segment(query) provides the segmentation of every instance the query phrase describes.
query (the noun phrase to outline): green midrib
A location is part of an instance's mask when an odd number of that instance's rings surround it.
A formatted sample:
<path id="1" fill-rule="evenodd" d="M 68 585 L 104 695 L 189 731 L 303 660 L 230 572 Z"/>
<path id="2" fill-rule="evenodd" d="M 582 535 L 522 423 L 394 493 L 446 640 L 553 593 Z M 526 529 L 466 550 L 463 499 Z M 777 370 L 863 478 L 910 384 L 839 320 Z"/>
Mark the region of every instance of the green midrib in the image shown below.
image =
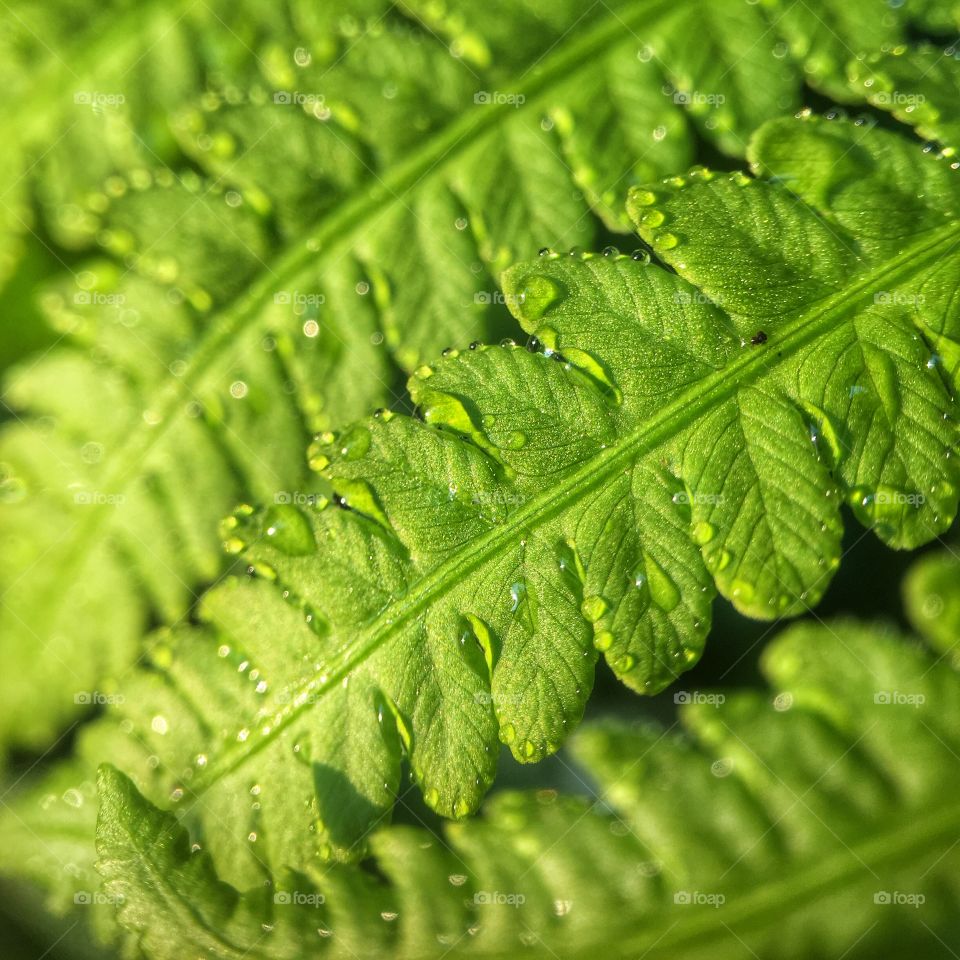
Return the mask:
<path id="1" fill-rule="evenodd" d="M 507 104 L 493 104 L 463 115 L 386 175 L 336 206 L 314 229 L 286 248 L 272 268 L 264 270 L 239 298 L 211 319 L 179 378 L 166 381 L 144 406 L 160 417 L 156 426 L 138 428 L 120 450 L 102 481 L 103 489 L 122 492 L 139 473 L 147 454 L 168 429 L 211 366 L 229 351 L 240 333 L 256 328 L 259 310 L 271 301 L 275 290 L 288 284 L 307 265 L 348 245 L 385 208 L 404 201 L 405 194 L 426 177 L 441 172 L 484 135 L 494 130 L 506 115 L 513 116 L 518 108 Z M 518 109 L 532 111 L 555 84 L 568 81 L 572 74 L 592 67 L 598 57 L 660 11 L 672 8 L 676 0 L 647 0 L 626 13 L 609 12 L 595 27 L 554 48 L 553 52 L 537 64 L 534 77 L 519 74 L 507 86 L 528 91 L 526 102 Z M 112 512 L 108 505 L 91 505 L 76 523 L 64 545 L 64 557 L 54 565 L 59 572 L 39 608 L 37 632 L 43 634 L 54 621 L 67 594 L 61 585 L 74 579 L 107 528 Z"/>
<path id="2" fill-rule="evenodd" d="M 206 775 L 195 779 L 191 793 L 195 798 L 219 778 L 234 770 L 274 740 L 288 725 L 317 702 L 318 696 L 332 688 L 434 601 L 462 581 L 481 564 L 518 539 L 522 532 L 538 527 L 610 476 L 677 434 L 744 385 L 782 363 L 810 341 L 844 321 L 863 300 L 870 300 L 879 282 L 888 286 L 919 273 L 960 240 L 960 222 L 954 222 L 925 236 L 892 259 L 867 271 L 842 291 L 818 303 L 776 332 L 765 350 L 744 350 L 736 360 L 682 393 L 617 443 L 584 462 L 579 468 L 522 507 L 501 524 L 452 555 L 419 581 L 409 592 L 390 605 L 371 623 L 365 634 L 316 671 L 313 678 L 293 695 L 290 704 L 276 713 L 265 732 L 255 731 L 255 739 L 227 747 L 222 761 L 207 768 Z M 771 360 L 771 349 L 775 349 L 779 360 Z"/>
<path id="3" fill-rule="evenodd" d="M 828 855 L 797 865 L 797 869 L 780 879 L 757 878 L 750 886 L 725 887 L 718 882 L 706 892 L 723 893 L 727 898 L 720 916 L 714 908 L 689 908 L 681 915 L 647 915 L 635 918 L 643 933 L 611 943 L 603 940 L 589 946 L 577 948 L 569 957 L 593 960 L 598 948 L 615 948 L 615 956 L 653 958 L 682 956 L 678 950 L 704 946 L 721 953 L 718 944 L 718 919 L 741 935 L 761 931 L 771 923 L 782 923 L 784 916 L 799 906 L 812 903 L 859 881 L 865 872 L 878 873 L 903 862 L 914 864 L 927 852 L 938 855 L 955 840 L 960 828 L 960 803 L 929 815 L 919 810 L 889 826 L 851 844 L 837 839 L 840 848 Z M 127 833 L 132 847 L 140 850 L 158 889 L 168 890 L 181 915 L 189 916 L 213 939 L 240 954 L 244 950 L 204 922 L 203 916 L 168 883 L 164 870 L 150 859 L 150 850 L 142 847 L 140 834 Z M 479 956 L 491 959 L 514 960 L 515 948 L 486 950 L 478 941 Z M 875 879 L 877 891 L 887 888 L 887 877 Z"/>
<path id="4" fill-rule="evenodd" d="M 723 923 L 743 935 L 745 926 L 755 931 L 772 922 L 782 923 L 784 918 L 800 904 L 810 903 L 832 892 L 844 889 L 869 869 L 879 870 L 900 862 L 915 863 L 926 850 L 938 854 L 955 841 L 960 828 L 960 804 L 956 804 L 931 816 L 915 815 L 858 843 L 844 844 L 842 849 L 802 867 L 799 871 L 782 879 L 758 883 L 742 896 L 728 896 L 722 910 Z M 711 945 L 719 955 L 718 937 L 728 935 L 718 933 L 718 910 L 711 908 L 698 910 L 690 907 L 691 913 L 679 922 L 645 917 L 643 933 L 617 944 L 618 955 L 649 958 L 682 956 L 682 949 Z M 578 949 L 575 956 L 590 960 L 595 957 L 597 946 Z M 885 890 L 885 879 L 877 879 L 876 891 Z M 717 889 L 709 892 L 727 893 L 719 884 Z M 497 956 L 511 957 L 509 953 Z"/>

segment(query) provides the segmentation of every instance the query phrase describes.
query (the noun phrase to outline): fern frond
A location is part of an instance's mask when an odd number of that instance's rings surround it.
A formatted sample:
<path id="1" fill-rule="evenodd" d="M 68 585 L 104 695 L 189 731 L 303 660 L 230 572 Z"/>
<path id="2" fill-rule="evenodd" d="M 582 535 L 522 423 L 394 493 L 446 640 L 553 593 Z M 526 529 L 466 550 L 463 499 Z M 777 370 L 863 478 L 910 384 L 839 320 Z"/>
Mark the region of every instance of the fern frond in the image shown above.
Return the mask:
<path id="1" fill-rule="evenodd" d="M 601 797 L 506 793 L 493 797 L 478 820 L 446 827 L 442 838 L 408 826 L 380 829 L 373 839 L 377 873 L 335 866 L 266 876 L 243 895 L 217 877 L 217 846 L 191 845 L 182 825 L 141 798 L 132 782 L 109 766 L 100 773 L 99 866 L 106 901 L 115 903 L 119 920 L 149 960 L 180 957 L 191 951 L 219 957 L 275 958 L 379 953 L 395 957 L 489 956 L 586 957 L 611 948 L 617 956 L 676 957 L 809 956 L 870 956 L 929 942 L 953 943 L 958 934 L 957 807 L 960 689 L 955 672 L 890 632 L 841 621 L 828 626 L 796 626 L 772 643 L 763 660 L 771 689 L 697 696 L 681 711 L 686 733 L 649 726 L 603 725 L 586 729 L 575 739 L 575 755 L 599 789 Z"/>
<path id="2" fill-rule="evenodd" d="M 376 417 L 316 443 L 311 464 L 321 473 L 314 505 L 242 512 L 229 524 L 227 544 L 276 585 L 236 583 L 210 593 L 203 608 L 227 645 L 255 665 L 269 640 L 253 622 L 277 624 L 272 634 L 316 645 L 317 668 L 274 675 L 290 705 L 264 708 L 238 724 L 262 736 L 227 746 L 218 763 L 231 772 L 264 749 L 282 754 L 281 742 L 319 708 L 356 721 L 379 743 L 372 697 L 385 694 L 408 730 L 413 770 L 431 806 L 451 817 L 472 811 L 493 774 L 494 733 L 524 762 L 554 751 L 583 715 L 598 650 L 621 680 L 642 693 L 659 691 L 697 660 L 707 633 L 714 588 L 750 617 L 798 615 L 817 603 L 839 562 L 843 504 L 894 548 L 916 547 L 946 530 L 956 513 L 958 489 L 953 367 L 925 338 L 955 339 L 947 282 L 958 239 L 956 181 L 952 170 L 897 134 L 811 118 L 768 127 L 754 142 L 757 168 L 789 183 L 704 172 L 637 191 L 630 206 L 643 236 L 676 272 L 625 257 L 549 257 L 508 270 L 503 289 L 536 348 L 486 347 L 451 354 L 410 380 L 424 418 Z M 924 189 L 890 187 L 908 163 L 913 184 L 918 162 Z M 340 681 L 365 690 L 354 715 Z M 389 751 L 382 758 L 376 782 L 391 783 Z M 881 197 L 874 215 L 863 215 L 865 195 Z M 846 168 L 818 162 L 820 155 L 845 157 Z M 215 786 L 217 762 L 212 761 L 200 780 Z"/>
<path id="3" fill-rule="evenodd" d="M 900 121 L 915 126 L 919 134 L 950 148 L 952 159 L 960 141 L 960 124 L 957 120 L 954 106 L 959 90 L 955 47 L 941 48 L 928 43 L 913 46 L 901 45 L 893 49 L 857 58 L 850 63 L 848 72 L 851 86 L 873 106 L 890 113 Z"/>
<path id="4" fill-rule="evenodd" d="M 11 188 L 2 223 L 29 225 L 28 201 L 35 197 L 47 228 L 63 247 L 86 250 L 96 241 L 117 263 L 84 263 L 73 284 L 57 282 L 48 297 L 54 322 L 83 352 L 95 341 L 106 353 L 92 356 L 64 347 L 11 381 L 4 397 L 18 423 L 1 439 L 3 490 L 13 505 L 5 531 L 3 653 L 18 678 L 0 740 L 38 748 L 80 712 L 74 700 L 132 661 L 145 623 L 176 621 L 188 611 L 195 592 L 222 572 L 213 526 L 230 504 L 300 490 L 303 466 L 294 449 L 305 432 L 340 423 L 393 401 L 393 360 L 409 371 L 450 343 L 500 339 L 510 324 L 494 278 L 502 268 L 540 247 L 586 246 L 597 234 L 596 215 L 615 231 L 629 229 L 622 202 L 628 187 L 689 164 L 695 128 L 727 152 L 740 153 L 753 127 L 798 100 L 801 70 L 774 40 L 779 12 L 732 0 L 713 5 L 633 0 L 595 9 L 587 19 L 577 3 L 467 4 L 440 12 L 433 4 L 354 0 L 347 14 L 306 2 L 280 6 L 245 2 L 165 8 L 124 4 L 62 16 L 36 4 L 8 5 L 2 14 L 13 96 L 0 109 L 0 129 L 11 144 L 2 179 Z M 870 19 L 871 42 L 901 40 L 913 8 Z M 809 39 L 806 58 L 835 39 L 783 15 L 792 35 Z M 676 43 L 701 16 L 712 17 L 708 50 Z M 70 119 L 60 136 L 61 111 L 37 108 L 45 100 L 63 100 Z M 65 383 L 91 396 L 86 417 Z M 161 320 L 180 333 L 174 343 L 155 335 Z M 860 41 L 842 20 L 837 34 L 854 49 Z M 271 359 L 259 356 L 259 344 L 280 344 Z M 204 494 L 188 505 L 186 493 L 197 482 Z M 0 254 L 12 262 L 15 229 Z M 46 61 L 37 37 L 54 51 Z"/>
<path id="5" fill-rule="evenodd" d="M 956 512 L 958 488 L 952 366 L 935 360 L 925 336 L 953 337 L 953 318 L 936 298 L 959 238 L 955 173 L 907 139 L 885 131 L 807 117 L 761 130 L 750 152 L 767 179 L 699 172 L 636 192 L 630 206 L 643 234 L 675 271 L 624 256 L 545 257 L 507 272 L 503 288 L 532 339 L 531 349 L 503 345 L 451 353 L 410 380 L 424 418 L 384 414 L 317 441 L 310 462 L 319 473 L 302 502 L 243 509 L 226 525 L 227 543 L 258 577 L 228 582 L 206 593 L 199 612 L 210 627 L 162 638 L 147 672 L 123 685 L 127 703 L 91 735 L 90 758 L 121 757 L 155 802 L 182 804 L 214 840 L 221 876 L 239 887 L 253 883 L 260 861 L 304 870 L 319 858 L 356 858 L 371 827 L 391 811 L 405 756 L 428 805 L 449 818 L 473 813 L 494 778 L 499 741 L 524 763 L 555 752 L 581 719 L 601 652 L 617 676 L 640 693 L 660 691 L 697 660 L 707 634 L 716 589 L 746 614 L 767 619 L 801 613 L 817 603 L 839 562 L 842 504 L 896 548 L 918 546 L 946 530 Z M 263 778 L 282 785 L 273 804 L 260 800 L 244 831 L 236 831 L 236 802 Z M 863 196 L 879 196 L 875 220 L 863 215 Z M 893 189 L 903 170 L 924 186 Z M 252 852 L 246 835 L 267 838 Z"/>
<path id="6" fill-rule="evenodd" d="M 903 589 L 906 612 L 912 625 L 942 657 L 944 661 L 956 666 L 960 663 L 960 598 L 955 587 L 960 580 L 960 559 L 955 548 L 949 548 L 924 555 L 911 568 L 905 580 Z"/>

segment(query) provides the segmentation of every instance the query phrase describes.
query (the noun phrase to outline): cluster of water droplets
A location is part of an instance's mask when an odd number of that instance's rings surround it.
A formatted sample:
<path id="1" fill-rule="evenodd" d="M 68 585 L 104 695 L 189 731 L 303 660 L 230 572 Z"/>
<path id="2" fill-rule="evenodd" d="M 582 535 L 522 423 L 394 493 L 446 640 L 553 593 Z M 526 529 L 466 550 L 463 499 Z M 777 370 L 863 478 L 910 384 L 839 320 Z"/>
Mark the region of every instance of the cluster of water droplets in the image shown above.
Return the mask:
<path id="1" fill-rule="evenodd" d="M 811 107 L 806 107 L 795 113 L 796 120 L 809 121 L 821 118 L 826 121 L 849 122 L 855 126 L 869 129 L 875 127 L 879 122 L 876 116 L 866 113 L 850 114 L 842 108 L 833 108 L 818 116 Z M 952 146 L 944 146 L 934 141 L 925 141 L 920 146 L 921 153 L 949 163 L 950 169 L 955 170 L 960 169 L 956 148 Z M 867 97 L 875 102 L 886 96 L 894 96 L 892 81 L 881 87 L 874 88 L 878 81 L 875 74 L 862 78 L 860 82 Z M 905 119 L 914 124 L 934 124 L 939 118 L 939 112 L 934 113 L 925 121 L 913 113 L 919 108 L 916 102 L 903 107 Z"/>

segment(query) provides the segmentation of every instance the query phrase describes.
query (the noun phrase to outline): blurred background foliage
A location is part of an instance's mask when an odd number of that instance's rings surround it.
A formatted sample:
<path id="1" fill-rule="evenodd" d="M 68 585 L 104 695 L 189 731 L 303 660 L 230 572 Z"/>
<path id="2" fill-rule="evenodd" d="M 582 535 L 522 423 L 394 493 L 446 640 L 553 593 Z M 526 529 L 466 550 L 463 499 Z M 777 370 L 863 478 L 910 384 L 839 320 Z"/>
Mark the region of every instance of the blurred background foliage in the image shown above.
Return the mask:
<path id="1" fill-rule="evenodd" d="M 475 107 L 462 98 L 482 83 L 494 88 L 546 55 L 574 24 L 601 20 L 601 11 L 576 3 L 437 3 L 327 2 L 131 3 L 11 2 L 0 9 L 0 76 L 6 92 L 0 110 L 5 155 L 0 164 L 0 371 L 41 362 L 70 344 L 72 331 L 50 310 L 50 291 L 84 288 L 78 278 L 103 256 L 187 303 L 198 323 L 235 300 L 267 261 L 289 250 L 335 202 L 374 187 L 385 170 L 415 154 L 420 144 Z M 731 79 L 774 84 L 777 94 L 756 108 L 735 99 L 719 126 L 696 108 L 678 108 L 673 94 L 692 83 L 705 90 L 721 85 L 749 41 L 735 34 L 750 29 L 743 0 L 723 0 L 711 12 L 725 32 L 641 26 L 646 7 L 681 21 L 689 4 L 612 3 L 626 20 L 622 40 L 634 63 L 660 71 L 652 105 L 636 105 L 649 129 L 670 131 L 665 142 L 624 175 L 576 167 L 610 135 L 621 153 L 632 150 L 630 104 L 621 123 L 608 115 L 594 132 L 583 119 L 599 106 L 605 91 L 591 88 L 536 109 L 536 130 L 574 170 L 576 228 L 546 222 L 501 239 L 493 232 L 510 224 L 510 194 L 491 210 L 490 237 L 477 237 L 475 290 L 489 290 L 500 267 L 570 238 L 596 247 L 636 245 L 617 223 L 618 198 L 630 184 L 697 162 L 725 170 L 741 166 L 739 146 L 760 119 L 803 106 L 834 110 L 838 99 L 880 124 L 893 123 L 846 93 L 841 71 L 852 45 L 878 48 L 903 39 L 952 38 L 958 20 L 952 3 L 823 3 L 825 17 L 847 12 L 809 35 L 775 3 L 765 5 L 783 35 L 764 38 L 763 54 Z M 313 84 L 334 88 L 335 121 L 352 145 L 348 152 L 326 143 L 312 156 L 309 145 L 294 139 L 237 169 L 216 154 L 231 128 L 238 139 L 257 137 L 256 117 L 237 120 L 249 95 Z M 916 555 L 895 554 L 852 522 L 847 524 L 844 562 L 812 620 L 843 614 L 908 626 L 901 600 L 901 581 Z M 408 344 L 395 329 L 418 311 L 447 318 L 442 336 L 493 338 L 516 330 L 501 304 L 433 300 L 421 290 L 411 304 L 393 303 L 384 322 L 389 356 L 372 360 L 387 387 L 375 400 L 403 408 L 402 376 L 422 355 L 438 348 L 435 330 Z M 77 918 L 52 919 L 32 891 L 6 881 L 0 887 L 0 953 L 11 959 L 103 957 Z M 179 271 L 141 254 L 178 210 L 177 186 L 158 190 L 163 170 L 176 170 L 176 184 L 230 207 L 235 185 L 256 216 L 246 251 L 238 251 L 204 229 L 177 235 Z M 718 601 L 711 643 L 683 686 L 692 690 L 757 684 L 759 653 L 780 625 L 746 620 Z M 674 722 L 673 692 L 640 699 L 615 681 L 601 660 L 587 718 L 613 714 Z M 521 766 L 504 749 L 496 790 L 546 786 L 577 793 L 591 790 L 562 752 L 539 765 Z M 5 788 L 70 753 L 69 733 L 49 749 L 23 745 L 13 752 L 3 772 Z M 377 255 L 386 239 L 375 239 L 368 250 L 359 242 L 349 263 L 377 289 Z M 331 396 L 318 397 L 312 413 L 335 420 L 374 406 L 362 394 L 340 408 Z M 418 60 L 384 40 L 411 30 L 442 54 Z M 435 818 L 412 791 L 398 808 L 397 820 L 430 824 Z M 95 110 L 76 95 L 126 90 L 125 103 Z M 8 426 L 26 415 L 8 396 L 6 375 L 0 421 Z M 417 263 L 391 257 L 381 268 L 400 277 Z M 403 246 L 403 222 L 388 225 L 392 246 Z M 150 603 L 138 631 L 163 620 Z M 414 124 L 401 108 L 405 97 L 418 98 Z M 606 176 L 617 186 L 612 195 L 598 188 Z M 701 62 L 704 43 L 719 63 Z M 289 176 L 312 166 L 323 175 Z M 314 314 L 294 315 L 298 327 Z"/>

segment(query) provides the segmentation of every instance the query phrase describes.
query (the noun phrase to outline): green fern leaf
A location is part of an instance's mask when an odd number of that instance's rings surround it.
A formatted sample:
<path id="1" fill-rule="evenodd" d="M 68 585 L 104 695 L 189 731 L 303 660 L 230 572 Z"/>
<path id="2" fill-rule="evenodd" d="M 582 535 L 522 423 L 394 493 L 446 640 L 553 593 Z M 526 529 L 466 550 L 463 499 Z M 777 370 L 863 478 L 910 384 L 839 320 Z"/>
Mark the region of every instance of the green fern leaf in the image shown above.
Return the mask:
<path id="1" fill-rule="evenodd" d="M 216 528 L 220 518 L 244 498 L 273 499 L 279 489 L 296 490 L 306 471 L 302 452 L 310 436 L 331 417 L 356 416 L 368 411 L 371 400 L 387 401 L 392 372 L 382 349 L 369 341 L 377 329 L 375 312 L 354 305 L 356 273 L 313 271 L 309 290 L 325 290 L 324 337 L 304 336 L 319 328 L 318 306 L 280 303 L 263 312 L 266 325 L 243 336 L 226 358 L 208 357 L 202 379 L 186 391 L 179 381 L 186 349 L 203 327 L 194 314 L 155 283 L 122 274 L 112 264 L 100 262 L 79 277 L 86 287 L 61 282 L 48 290 L 44 301 L 53 322 L 100 362 L 69 348 L 52 349 L 41 361 L 27 361 L 8 378 L 6 399 L 14 408 L 32 411 L 35 419 L 7 426 L 0 440 L 4 495 L 4 550 L 0 565 L 5 586 L 3 651 L 12 672 L 0 738 L 37 746 L 90 699 L 100 679 L 122 671 L 133 659 L 150 610 L 170 623 L 184 616 L 194 601 L 197 585 L 215 579 L 224 566 Z M 33 710 L 39 684 L 49 708 Z M 341 318 L 346 300 L 352 312 L 349 329 Z"/>
<path id="2" fill-rule="evenodd" d="M 947 799 L 956 792 L 960 689 L 955 672 L 891 633 L 842 621 L 827 627 L 802 625 L 774 641 L 763 659 L 771 690 L 687 695 L 683 734 L 650 726 L 605 725 L 586 729 L 575 740 L 575 755 L 600 790 L 601 797 L 500 793 L 476 821 L 448 826 L 442 839 L 410 826 L 381 829 L 373 838 L 377 874 L 336 866 L 268 876 L 241 895 L 216 874 L 217 848 L 197 853 L 182 825 L 141 798 L 132 782 L 109 766 L 100 770 L 99 869 L 105 879 L 100 899 L 117 904 L 118 919 L 150 960 L 200 952 L 219 957 L 283 958 L 308 955 L 489 956 L 585 957 L 614 945 L 618 955 L 651 957 L 838 956 L 852 949 L 858 957 L 957 936 L 957 809 Z"/>
<path id="3" fill-rule="evenodd" d="M 82 187 L 48 177 L 50 204 L 67 218 L 51 224 L 62 244 L 77 245 L 94 235 L 135 273 L 101 260 L 84 264 L 74 283 L 56 282 L 43 298 L 54 326 L 75 343 L 17 371 L 7 381 L 5 401 L 19 419 L 0 439 L 4 511 L 2 647 L 12 677 L 0 740 L 39 747 L 50 739 L 108 676 L 132 661 L 144 625 L 153 615 L 171 623 L 186 614 L 196 589 L 222 572 L 216 526 L 238 501 L 300 490 L 307 437 L 321 427 L 348 421 L 394 400 L 392 367 L 383 338 L 406 363 L 468 329 L 492 335 L 506 320 L 490 271 L 521 249 L 587 241 L 593 232 L 583 198 L 572 199 L 566 171 L 532 109 L 492 103 L 463 112 L 477 87 L 476 74 L 408 25 L 369 30 L 362 44 L 331 30 L 326 15 L 316 16 L 317 55 L 304 68 L 280 66 L 254 81 L 243 73 L 251 102 L 234 106 L 230 83 L 200 117 L 172 96 L 161 103 L 175 113 L 176 136 L 219 181 L 140 167 L 119 147 L 98 153 L 96 197 L 65 205 Z M 625 43 L 612 17 L 555 49 L 538 84 L 547 94 L 571 85 L 566 68 L 590 50 L 615 58 Z M 95 143 L 112 117 L 119 144 L 144 142 L 133 117 L 93 114 L 84 104 L 75 134 Z M 332 115 L 322 122 L 299 104 L 275 104 L 271 88 L 322 83 Z M 655 126 L 661 113 L 683 120 L 681 108 L 667 101 L 625 106 L 624 125 Z M 52 24 L 25 19 L 9 41 L 29 59 L 33 34 L 51 36 Z M 290 176 L 276 176 L 272 149 L 279 140 L 297 162 Z M 229 75 L 233 54 L 218 47 L 209 51 L 213 75 Z M 87 153 L 74 138 L 59 155 L 71 172 L 88 168 L 75 159 Z M 649 69 L 631 57 L 639 74 L 623 83 L 650 85 Z M 276 225 L 287 252 L 277 254 L 266 217 Z M 208 30 L 190 16 L 173 33 Z M 539 40 L 549 47 L 564 28 L 555 23 Z M 108 71 L 94 86 L 108 92 L 116 76 Z M 427 246 L 396 243 L 412 230 Z M 668 164 L 687 161 L 685 152 L 664 152 Z M 129 65 L 130 44 L 125 42 L 117 70 Z M 419 269 L 425 250 L 434 274 Z"/>
<path id="4" fill-rule="evenodd" d="M 0 128 L 13 146 L 3 161 L 4 225 L 30 224 L 26 203 L 34 195 L 48 230 L 61 246 L 88 251 L 95 241 L 122 266 L 91 260 L 77 271 L 78 286 L 56 282 L 46 298 L 52 321 L 83 353 L 66 348 L 13 376 L 4 395 L 18 422 L 1 439 L 5 524 L 3 654 L 18 682 L 10 689 L 0 741 L 39 747 L 79 713 L 76 701 L 133 658 L 145 623 L 183 617 L 195 592 L 222 572 L 213 526 L 232 504 L 300 489 L 303 465 L 295 450 L 306 432 L 348 420 L 394 400 L 392 358 L 409 371 L 448 343 L 499 339 L 509 324 L 494 278 L 507 265 L 540 246 L 586 245 L 596 234 L 595 212 L 611 229 L 627 230 L 622 200 L 629 186 L 688 165 L 694 126 L 728 152 L 740 153 L 752 128 L 798 98 L 800 71 L 769 39 L 775 22 L 763 8 L 730 0 L 717 7 L 709 57 L 677 44 L 702 6 L 648 0 L 617 3 L 585 21 L 577 3 L 436 6 L 412 2 L 389 8 L 379 0 L 354 0 L 347 14 L 305 3 L 274 6 L 246 2 L 142 9 L 122 2 L 104 10 L 51 11 L 38 4 L 9 4 L 2 15 L 11 95 L 0 109 Z M 876 40 L 898 41 L 912 12 L 894 11 L 875 21 Z M 90 416 L 81 415 L 64 382 L 90 395 Z M 0 259 L 15 259 L 13 229 Z M 289 168 L 278 170 L 279 144 Z M 191 504 L 180 494 L 203 490 Z"/>
<path id="5" fill-rule="evenodd" d="M 317 489 L 350 509 L 280 505 L 259 513 L 241 512 L 228 527 L 229 544 L 277 588 L 237 584 L 209 594 L 204 609 L 227 645 L 255 664 L 266 641 L 250 623 L 276 621 L 275 636 L 319 634 L 318 665 L 290 688 L 291 674 L 276 677 L 292 705 L 275 712 L 268 706 L 242 725 L 270 732 L 228 748 L 218 763 L 231 772 L 268 744 L 273 751 L 324 696 L 339 700 L 336 716 L 352 716 L 337 683 L 360 678 L 365 692 L 357 719 L 375 740 L 374 692 L 385 692 L 408 728 L 413 769 L 430 804 L 450 817 L 472 811 L 492 775 L 493 729 L 521 761 L 536 760 L 555 750 L 579 720 L 591 688 L 596 650 L 633 689 L 655 693 L 697 660 L 708 629 L 714 586 L 747 615 L 763 618 L 799 614 L 817 603 L 839 562 L 842 504 L 894 548 L 916 547 L 946 530 L 956 513 L 958 485 L 952 371 L 922 337 L 935 328 L 942 343 L 955 336 L 944 302 L 957 235 L 954 173 L 931 157 L 920 169 L 925 189 L 886 193 L 897 171 L 923 162 L 918 146 L 894 134 L 810 118 L 771 126 L 754 141 L 755 163 L 791 185 L 704 172 L 635 192 L 631 207 L 642 234 L 676 273 L 625 257 L 546 258 L 505 273 L 504 292 L 539 351 L 497 346 L 451 354 L 410 381 L 424 420 L 382 416 L 316 443 L 311 464 L 323 474 Z M 810 157 L 800 173 L 780 162 L 781 155 Z M 840 171 L 816 160 L 820 153 L 848 158 Z M 889 196 L 865 218 L 863 195 Z M 391 782 L 386 761 L 377 782 Z M 216 777 L 214 761 L 201 781 Z"/>
<path id="6" fill-rule="evenodd" d="M 801 64 L 807 82 L 821 92 L 842 103 L 858 102 L 859 97 L 846 83 L 846 66 L 860 51 L 874 51 L 889 47 L 891 36 L 902 22 L 903 14 L 890 6 L 862 0 L 847 4 L 841 0 L 830 0 L 817 4 L 793 4 L 783 0 L 777 0 L 772 6 L 777 32 L 784 38 L 775 52 L 782 58 L 792 57 Z M 922 21 L 925 12 L 916 9 L 919 4 L 910 4 L 909 17 Z M 934 28 L 925 23 L 927 29 L 944 29 L 946 24 Z M 941 10 L 944 4 L 936 4 Z"/>
<path id="7" fill-rule="evenodd" d="M 888 52 L 878 53 L 852 61 L 849 68 L 851 86 L 864 96 L 872 106 L 890 113 L 902 122 L 915 126 L 920 134 L 949 148 L 952 158 L 960 142 L 960 124 L 955 118 L 954 106 L 958 92 L 958 78 L 955 66 L 956 50 L 952 48 L 943 49 L 930 44 L 923 44 L 912 47 L 899 46 Z"/>
<path id="8" fill-rule="evenodd" d="M 917 4 L 912 2 L 910 14 L 917 29 L 940 35 L 950 35 L 955 29 L 957 24 L 960 20 L 960 7 L 955 0 L 918 0 Z"/>
<path id="9" fill-rule="evenodd" d="M 943 658 L 955 666 L 960 663 L 960 599 L 957 595 L 956 585 L 960 571 L 960 559 L 953 547 L 938 552 L 925 555 L 912 566 L 904 583 L 904 597 L 906 612 L 912 625 Z"/>
<path id="10" fill-rule="evenodd" d="M 459 819 L 475 810 L 495 775 L 498 739 L 525 763 L 555 751 L 581 720 L 599 651 L 626 685 L 656 693 L 697 660 L 707 633 L 715 589 L 749 615 L 767 619 L 804 612 L 818 601 L 839 561 L 842 503 L 893 547 L 914 547 L 945 531 L 957 510 L 953 376 L 923 339 L 936 322 L 941 339 L 953 337 L 951 316 L 934 296 L 958 235 L 954 173 L 913 142 L 889 132 L 810 117 L 776 124 L 758 134 L 751 153 L 770 180 L 700 173 L 636 192 L 631 207 L 642 232 L 677 272 L 627 257 L 542 258 L 505 274 L 505 293 L 536 343 L 453 352 L 410 382 L 424 419 L 385 414 L 318 441 L 311 460 L 319 475 L 300 502 L 242 509 L 226 526 L 227 542 L 259 577 L 229 581 L 207 593 L 198 611 L 210 628 L 163 637 L 146 674 L 123 685 L 127 702 L 91 734 L 90 760 L 111 756 L 157 803 L 174 803 L 202 823 L 227 883 L 252 885 L 261 861 L 305 871 L 320 858 L 356 858 L 369 829 L 391 811 L 405 755 L 430 807 Z M 271 782 L 275 788 L 237 830 L 236 798 Z M 902 169 L 925 188 L 892 189 Z M 863 216 L 865 196 L 878 196 L 875 219 Z M 922 284 L 930 297 L 903 301 Z"/>

